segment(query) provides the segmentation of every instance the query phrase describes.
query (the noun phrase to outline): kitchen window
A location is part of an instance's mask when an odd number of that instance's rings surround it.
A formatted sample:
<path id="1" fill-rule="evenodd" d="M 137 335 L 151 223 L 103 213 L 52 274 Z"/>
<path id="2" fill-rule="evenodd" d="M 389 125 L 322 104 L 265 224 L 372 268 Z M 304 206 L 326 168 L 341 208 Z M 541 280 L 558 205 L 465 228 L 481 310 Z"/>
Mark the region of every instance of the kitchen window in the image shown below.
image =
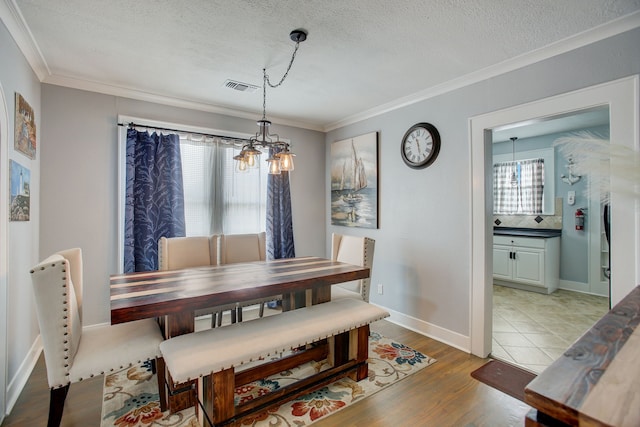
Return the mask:
<path id="1" fill-rule="evenodd" d="M 543 210 L 544 176 L 544 158 L 532 159 L 495 163 L 493 167 L 494 214 L 521 214 L 526 215 L 541 214 Z"/>

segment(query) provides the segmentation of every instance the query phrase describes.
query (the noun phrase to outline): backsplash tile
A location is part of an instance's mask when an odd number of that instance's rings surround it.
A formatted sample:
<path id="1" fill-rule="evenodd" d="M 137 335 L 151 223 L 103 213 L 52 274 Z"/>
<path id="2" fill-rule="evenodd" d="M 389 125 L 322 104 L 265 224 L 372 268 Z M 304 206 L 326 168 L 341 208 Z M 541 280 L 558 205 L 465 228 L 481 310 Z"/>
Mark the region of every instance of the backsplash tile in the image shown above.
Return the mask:
<path id="1" fill-rule="evenodd" d="M 493 219 L 495 226 L 500 227 L 532 228 L 547 229 L 562 229 L 563 202 L 563 198 L 555 198 L 555 215 L 494 215 Z"/>

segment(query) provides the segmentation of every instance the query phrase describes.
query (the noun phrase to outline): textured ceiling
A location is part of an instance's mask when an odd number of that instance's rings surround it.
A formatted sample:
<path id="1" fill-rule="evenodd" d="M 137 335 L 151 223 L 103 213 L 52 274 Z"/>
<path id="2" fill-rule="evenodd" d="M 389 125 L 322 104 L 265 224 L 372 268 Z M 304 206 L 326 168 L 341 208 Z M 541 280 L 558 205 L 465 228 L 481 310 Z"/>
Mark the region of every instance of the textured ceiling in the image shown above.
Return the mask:
<path id="1" fill-rule="evenodd" d="M 291 30 L 301 27 L 308 32 L 308 40 L 301 44 L 294 67 L 282 87 L 267 91 L 267 116 L 274 121 L 323 130 L 356 116 L 399 103 L 422 91 L 429 90 L 552 44 L 639 10 L 640 0 L 414 0 L 252 0 L 137 0 L 1 0 L 11 6 L 38 53 L 30 61 L 42 81 L 46 82 L 221 112 L 229 110 L 233 115 L 259 118 L 262 106 L 262 92 L 249 93 L 235 91 L 222 86 L 229 79 L 262 86 L 262 68 L 266 67 L 272 81 L 278 81 L 286 69 L 294 44 L 288 37 Z"/>

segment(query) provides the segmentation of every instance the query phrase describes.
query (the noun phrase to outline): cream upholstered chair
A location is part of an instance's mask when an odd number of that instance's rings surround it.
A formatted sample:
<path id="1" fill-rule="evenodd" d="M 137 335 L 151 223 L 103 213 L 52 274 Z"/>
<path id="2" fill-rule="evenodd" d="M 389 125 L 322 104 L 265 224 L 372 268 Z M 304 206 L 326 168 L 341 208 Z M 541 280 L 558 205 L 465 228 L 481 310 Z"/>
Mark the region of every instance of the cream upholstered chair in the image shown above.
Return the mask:
<path id="1" fill-rule="evenodd" d="M 179 237 L 166 238 L 161 236 L 158 243 L 158 270 L 173 270 L 194 267 L 206 266 L 219 264 L 218 247 L 219 236 L 215 235 L 209 237 L 205 236 Z"/>
<path id="2" fill-rule="evenodd" d="M 159 346 L 163 339 L 159 326 L 152 318 L 115 325 L 98 326 L 82 330 L 82 319 L 83 270 L 81 249 L 75 248 L 53 254 L 30 270 L 37 314 L 44 350 L 48 382 L 51 389 L 48 422 L 49 427 L 60 425 L 65 401 L 70 384 L 132 365 L 161 357 Z"/>
<path id="3" fill-rule="evenodd" d="M 375 240 L 365 237 L 360 237 L 336 234 L 332 233 L 332 260 L 367 267 L 371 270 L 373 261 L 375 245 Z M 332 286 L 332 299 L 349 298 L 360 298 L 369 303 L 370 283 L 370 278 L 358 280 L 339 284 Z"/>
<path id="4" fill-rule="evenodd" d="M 160 237 L 158 244 L 158 270 L 172 270 L 195 267 L 220 265 L 219 248 L 220 236 L 216 235 L 211 236 L 200 236 L 178 237 L 166 238 L 168 237 Z M 227 304 L 229 305 L 218 306 L 196 311 L 195 315 L 198 317 L 211 314 L 211 327 L 215 327 L 217 317 L 220 326 L 224 311 L 231 310 L 231 322 L 236 323 L 236 310 L 237 304 Z"/>
<path id="5" fill-rule="evenodd" d="M 266 232 L 242 234 L 220 235 L 220 264 L 226 264 L 266 260 Z M 259 316 L 262 317 L 264 313 L 264 304 L 268 302 L 283 299 L 280 295 L 243 302 L 237 309 L 238 313 L 238 320 L 242 322 L 242 307 L 254 305 L 259 305 Z"/>

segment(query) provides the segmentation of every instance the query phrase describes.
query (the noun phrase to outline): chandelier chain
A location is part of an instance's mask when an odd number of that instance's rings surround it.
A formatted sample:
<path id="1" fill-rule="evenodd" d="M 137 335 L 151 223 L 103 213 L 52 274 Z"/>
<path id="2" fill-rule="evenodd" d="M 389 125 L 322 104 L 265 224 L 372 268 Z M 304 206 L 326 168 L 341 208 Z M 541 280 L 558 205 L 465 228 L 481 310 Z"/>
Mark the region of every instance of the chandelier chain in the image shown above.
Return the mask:
<path id="1" fill-rule="evenodd" d="M 288 74 L 291 69 L 297 53 L 299 46 L 300 42 L 296 40 L 296 43 L 291 59 L 285 72 L 280 81 L 276 85 L 272 84 L 267 73 L 266 72 L 266 68 L 263 68 L 263 115 L 262 119 L 266 121 L 266 91 L 267 85 L 272 88 L 276 88 L 283 84 Z"/>
<path id="2" fill-rule="evenodd" d="M 289 64 L 286 71 L 280 81 L 276 84 L 272 84 L 270 80 L 268 75 L 266 73 L 266 69 L 263 69 L 263 70 L 265 81 L 271 88 L 276 88 L 281 85 L 282 85 L 288 75 L 289 72 L 292 66 L 296 56 L 299 46 L 300 42 L 298 41 L 297 41 Z"/>

